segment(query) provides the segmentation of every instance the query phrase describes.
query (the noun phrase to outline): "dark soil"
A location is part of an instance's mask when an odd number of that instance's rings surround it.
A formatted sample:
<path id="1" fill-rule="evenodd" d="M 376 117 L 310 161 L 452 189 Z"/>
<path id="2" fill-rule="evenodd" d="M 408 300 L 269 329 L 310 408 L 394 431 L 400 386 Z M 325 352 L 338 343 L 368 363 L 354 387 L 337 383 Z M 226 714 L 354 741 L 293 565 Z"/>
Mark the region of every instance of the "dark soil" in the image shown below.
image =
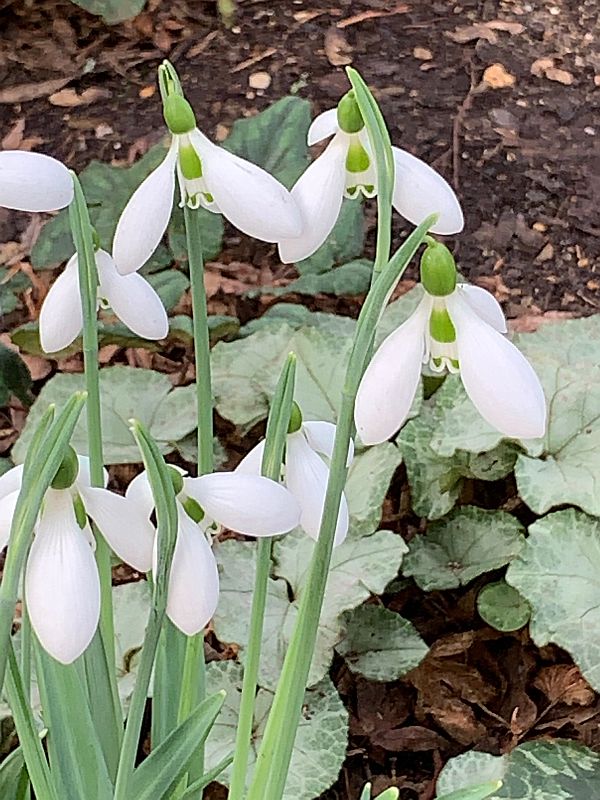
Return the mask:
<path id="1" fill-rule="evenodd" d="M 593 32 L 600 10 L 599 1 L 465 0 L 461 3 L 376 0 L 341 0 L 318 4 L 296 0 L 241 2 L 233 28 L 227 29 L 218 20 L 214 3 L 197 0 L 149 1 L 147 10 L 132 21 L 111 27 L 68 2 L 0 1 L 0 135 L 4 147 L 32 146 L 60 157 L 77 170 L 94 158 L 131 163 L 164 134 L 155 84 L 156 67 L 164 56 L 174 61 L 205 132 L 223 140 L 235 118 L 255 113 L 290 91 L 312 100 L 315 113 L 332 106 L 348 87 L 343 64 L 352 61 L 375 91 L 396 143 L 430 162 L 454 184 L 465 209 L 466 231 L 454 244 L 464 275 L 494 291 L 511 317 L 535 318 L 550 311 L 582 316 L 600 308 L 600 168 L 600 59 L 594 51 Z M 352 715 L 349 756 L 337 786 L 324 796 L 329 800 L 356 800 L 364 780 L 372 776 L 377 792 L 390 785 L 400 786 L 402 800 L 433 800 L 435 778 L 446 759 L 468 748 L 502 753 L 525 739 L 549 734 L 571 737 L 597 747 L 600 703 L 566 655 L 555 648 L 536 649 L 525 632 L 503 636 L 479 622 L 474 606 L 479 584 L 462 591 L 424 595 L 407 582 L 383 601 L 413 621 L 432 649 L 424 664 L 401 683 L 382 685 L 354 679 L 340 662 L 332 673 Z M 212 311 L 234 313 L 243 318 L 259 313 L 265 301 L 242 299 L 245 275 L 279 274 L 274 248 L 242 240 L 231 230 L 217 269 L 230 283 L 217 286 L 211 301 Z M 421 523 L 410 514 L 406 480 L 400 474 L 384 510 L 385 523 L 410 538 Z M 19 239 L 29 219 L 0 209 L 0 243 Z M 500 485 L 496 504 L 521 513 L 512 485 Z M 75 90 L 88 101 L 69 107 L 55 105 L 63 89 Z M 267 89 L 252 89 L 256 72 L 267 73 Z M 335 309 L 332 298 L 316 297 L 310 306 Z M 337 301 L 340 313 L 356 313 L 355 301 Z M 396 220 L 397 241 L 406 232 Z M 35 297 L 26 307 L 35 316 Z"/>

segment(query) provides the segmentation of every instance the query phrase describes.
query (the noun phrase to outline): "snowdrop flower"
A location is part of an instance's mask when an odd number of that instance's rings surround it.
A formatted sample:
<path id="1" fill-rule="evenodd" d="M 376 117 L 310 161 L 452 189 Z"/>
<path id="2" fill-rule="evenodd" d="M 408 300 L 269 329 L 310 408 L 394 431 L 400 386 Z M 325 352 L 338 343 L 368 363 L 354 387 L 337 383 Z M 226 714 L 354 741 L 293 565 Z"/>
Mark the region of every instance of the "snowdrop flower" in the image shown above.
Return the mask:
<path id="1" fill-rule="evenodd" d="M 152 528 L 146 516 L 130 501 L 103 488 L 93 488 L 90 483 L 88 458 L 79 457 L 70 449 L 45 496 L 25 569 L 25 595 L 32 626 L 43 648 L 58 661 L 67 664 L 72 662 L 84 652 L 95 634 L 100 614 L 100 583 L 94 555 L 95 542 L 88 518 L 92 519 L 109 542 L 126 540 L 123 550 L 127 561 L 135 565 L 138 560 L 138 549 L 152 534 Z M 22 480 L 23 466 L 16 466 L 0 477 L 0 550 L 9 543 L 10 528 Z"/>
<path id="2" fill-rule="evenodd" d="M 493 296 L 481 288 L 456 283 L 456 269 L 451 253 L 442 245 L 431 239 L 421 261 L 421 280 L 425 294 L 414 313 L 385 339 L 373 357 L 363 377 L 356 400 L 355 419 L 357 429 L 364 444 L 375 444 L 386 440 L 402 426 L 408 415 L 416 393 L 423 363 L 435 372 L 459 373 L 468 396 L 486 422 L 508 437 L 524 439 L 543 437 L 546 424 L 546 403 L 540 381 L 528 361 L 505 336 L 506 324 L 501 308 Z"/>
<path id="3" fill-rule="evenodd" d="M 202 630 L 214 614 L 219 597 L 219 579 L 216 561 L 211 548 L 211 538 L 218 533 L 221 527 L 240 533 L 257 537 L 278 535 L 292 530 L 298 523 L 300 512 L 295 500 L 284 487 L 264 477 L 221 472 L 190 479 L 183 471 L 170 467 L 176 495 L 179 524 L 176 544 L 171 565 L 167 605 L 167 614 L 173 623 L 184 633 L 191 636 Z M 142 472 L 129 485 L 126 496 L 148 519 L 154 510 L 154 502 L 146 473 Z M 146 543 L 141 570 L 148 571 L 156 567 L 156 539 L 154 531 Z"/>
<path id="4" fill-rule="evenodd" d="M 198 130 L 193 110 L 183 96 L 175 92 L 163 97 L 165 120 L 172 134 L 172 141 L 165 159 L 141 184 L 130 199 L 118 223 L 113 244 L 113 254 L 120 272 L 126 274 L 137 270 L 150 258 L 164 234 L 171 216 L 176 174 L 179 184 L 181 205 L 195 209 L 201 207 L 223 215 L 239 230 L 255 238 L 269 242 L 300 235 L 302 225 L 300 213 L 286 188 L 266 171 L 214 144 Z M 170 66 L 163 65 L 158 77 L 164 77 Z"/>
<path id="5" fill-rule="evenodd" d="M 315 118 L 308 132 L 308 144 L 313 145 L 329 137 L 333 137 L 326 149 L 307 169 L 292 188 L 291 194 L 301 210 L 304 223 L 302 234 L 298 237 L 281 239 L 279 243 L 280 260 L 285 263 L 297 262 L 310 256 L 321 246 L 332 230 L 339 215 L 343 198 L 355 198 L 362 194 L 366 197 L 374 197 L 377 193 L 377 177 L 367 132 L 353 92 L 349 91 L 342 99 L 337 108 L 326 111 Z M 431 230 L 441 234 L 453 234 L 463 229 L 464 221 L 460 205 L 453 190 L 441 176 L 424 162 L 402 149 L 392 146 L 395 165 L 395 180 L 393 194 L 393 206 L 409 223 L 420 224 L 430 213 L 437 212 L 440 217 Z"/>
<path id="6" fill-rule="evenodd" d="M 32 212 L 46 212 L 60 209 L 70 204 L 73 198 L 73 182 L 68 169 L 58 160 L 42 154 L 16 150 L 0 151 L 0 206 L 16 210 Z"/>
<path id="7" fill-rule="evenodd" d="M 167 314 L 160 298 L 148 281 L 138 274 L 123 276 L 118 272 L 111 254 L 99 249 L 96 253 L 96 263 L 98 274 L 98 305 L 104 308 L 110 306 L 118 318 L 137 335 L 149 339 L 162 339 L 167 336 L 169 327 Z M 78 258 L 76 253 L 68 262 L 64 270 L 52 286 L 42 305 L 39 320 L 39 330 L 42 349 L 48 353 L 59 351 L 71 344 L 81 332 L 83 323 L 79 283 Z"/>
<path id="8" fill-rule="evenodd" d="M 329 463 L 332 456 L 336 429 L 334 424 L 322 421 L 303 421 L 300 408 L 294 402 L 286 445 L 283 483 L 297 500 L 301 510 L 300 525 L 311 538 L 318 540 L 329 474 Z M 235 471 L 247 474 L 260 474 L 265 443 L 263 440 L 247 454 Z M 334 545 L 341 544 L 346 537 L 349 525 L 349 514 L 347 500 L 343 493 L 338 517 L 334 541 Z M 353 441 L 349 442 L 348 465 L 352 462 L 354 451 Z"/>

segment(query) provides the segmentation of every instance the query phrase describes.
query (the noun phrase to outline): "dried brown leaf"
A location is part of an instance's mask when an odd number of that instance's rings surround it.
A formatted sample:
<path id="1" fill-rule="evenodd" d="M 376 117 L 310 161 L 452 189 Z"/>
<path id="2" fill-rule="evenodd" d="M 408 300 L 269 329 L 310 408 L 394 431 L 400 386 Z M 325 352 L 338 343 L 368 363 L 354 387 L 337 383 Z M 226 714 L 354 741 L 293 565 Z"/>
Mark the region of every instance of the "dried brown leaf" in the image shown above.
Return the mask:
<path id="1" fill-rule="evenodd" d="M 352 63 L 352 48 L 345 37 L 337 27 L 333 26 L 327 30 L 325 37 L 324 48 L 329 63 L 334 66 L 345 66 Z"/>
<path id="2" fill-rule="evenodd" d="M 577 667 L 564 664 L 557 664 L 541 668 L 534 681 L 534 686 L 544 693 L 551 703 L 563 702 L 568 705 L 588 706 L 595 701 L 595 692 L 586 681 Z"/>
<path id="3" fill-rule="evenodd" d="M 0 90 L 0 103 L 5 104 L 12 104 L 32 101 L 39 98 L 48 96 L 61 89 L 72 80 L 72 76 L 38 82 L 17 84 Z"/>

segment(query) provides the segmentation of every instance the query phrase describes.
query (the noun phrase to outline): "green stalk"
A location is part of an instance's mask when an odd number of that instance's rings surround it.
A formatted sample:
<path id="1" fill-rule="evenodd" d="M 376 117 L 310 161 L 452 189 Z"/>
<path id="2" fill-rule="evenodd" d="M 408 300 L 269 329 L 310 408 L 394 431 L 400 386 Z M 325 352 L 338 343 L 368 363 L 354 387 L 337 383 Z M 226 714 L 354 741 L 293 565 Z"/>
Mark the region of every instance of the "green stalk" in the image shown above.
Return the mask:
<path id="1" fill-rule="evenodd" d="M 130 800 L 129 785 L 134 769 L 141 728 L 155 656 L 166 611 L 170 568 L 176 541 L 178 524 L 175 493 L 168 469 L 156 445 L 140 422 L 133 421 L 131 429 L 141 452 L 153 495 L 157 516 L 158 560 L 153 588 L 153 603 L 150 613 L 122 745 L 115 784 L 114 800 Z"/>
<path id="2" fill-rule="evenodd" d="M 198 475 L 209 474 L 213 471 L 213 415 L 207 302 L 204 281 L 204 262 L 202 246 L 201 221 L 198 209 L 190 209 L 186 204 L 184 210 L 192 304 L 192 324 L 196 373 L 196 392 L 198 455 Z M 204 632 L 187 639 L 185 651 L 178 720 L 182 722 L 194 707 L 203 700 L 205 695 L 206 673 L 204 654 Z M 192 775 L 194 779 L 204 773 L 204 744 L 201 745 Z M 203 797 L 200 789 L 199 798 Z"/>
<path id="3" fill-rule="evenodd" d="M 86 412 L 91 486 L 104 487 L 104 475 L 99 374 L 97 305 L 98 299 L 98 278 L 92 227 L 84 194 L 77 176 L 73 172 L 74 199 L 69 208 L 70 225 L 78 258 L 79 285 L 83 320 L 83 348 L 86 389 L 88 394 Z M 101 608 L 99 629 L 91 646 L 84 655 L 92 712 L 101 738 L 111 773 L 115 770 L 118 747 L 122 737 L 122 712 L 115 674 L 115 641 L 112 596 L 112 577 L 110 548 L 99 530 L 94 526 L 96 545 L 95 553 L 101 588 Z"/>
<path id="4" fill-rule="evenodd" d="M 267 596 L 268 582 L 271 565 L 272 537 L 266 537 L 258 540 L 256 573 L 252 605 L 248 644 L 245 661 L 242 692 L 236 737 L 236 744 L 228 800 L 242 800 L 245 787 L 251 740 Z M 262 463 L 262 475 L 276 481 L 280 479 L 282 462 L 289 425 L 295 386 L 296 356 L 290 353 L 282 370 L 273 399 L 267 425 L 265 447 Z"/>
<path id="5" fill-rule="evenodd" d="M 389 260 L 391 245 L 392 198 L 394 185 L 395 167 L 389 133 L 378 105 L 370 90 L 359 73 L 353 67 L 348 67 L 346 71 L 355 93 L 355 97 L 365 124 L 374 156 L 377 174 L 377 196 L 378 218 L 376 253 L 374 268 L 374 277 L 381 272 Z"/>
<path id="6" fill-rule="evenodd" d="M 12 644 L 10 641 L 7 648 L 8 672 L 6 688 L 11 710 L 14 718 L 28 774 L 38 800 L 59 800 L 58 795 L 55 789 L 49 767 L 38 733 L 30 706 L 21 677 Z"/>
<path id="7" fill-rule="evenodd" d="M 366 364 L 378 320 L 389 293 L 414 255 L 437 216 L 433 214 L 417 227 L 392 258 L 389 264 L 372 287 L 361 310 L 343 389 L 323 515 L 319 536 L 315 548 L 297 620 L 287 652 L 257 761 L 247 800 L 281 800 L 285 785 L 312 659 L 329 569 L 339 508 L 347 474 L 346 465 L 349 441 L 353 431 L 353 416 L 355 399 Z"/>
<path id="8" fill-rule="evenodd" d="M 0 589 L 0 690 L 4 682 L 15 605 L 17 600 L 20 580 L 34 529 L 44 496 L 60 465 L 85 401 L 85 393 L 81 392 L 73 395 L 67 402 L 53 425 L 54 407 L 50 407 L 44 414 L 36 430 L 25 460 L 22 485 L 13 516 L 8 549 Z"/>

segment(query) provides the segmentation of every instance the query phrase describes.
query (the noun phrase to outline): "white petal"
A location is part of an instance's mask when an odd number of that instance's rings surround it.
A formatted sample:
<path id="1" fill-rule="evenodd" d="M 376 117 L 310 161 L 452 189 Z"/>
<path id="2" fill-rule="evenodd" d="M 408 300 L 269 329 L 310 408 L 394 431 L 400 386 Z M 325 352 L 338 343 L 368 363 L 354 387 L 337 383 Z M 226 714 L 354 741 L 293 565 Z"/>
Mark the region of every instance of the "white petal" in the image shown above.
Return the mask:
<path id="1" fill-rule="evenodd" d="M 150 517 L 154 510 L 154 501 L 150 485 L 146 471 L 144 471 L 139 474 L 130 482 L 125 495 L 127 499 L 141 509 L 146 518 Z"/>
<path id="2" fill-rule="evenodd" d="M 21 486 L 23 473 L 23 464 L 11 468 L 0 476 L 0 498 L 19 490 Z"/>
<path id="3" fill-rule="evenodd" d="M 480 287 L 469 284 L 463 283 L 457 285 L 457 289 L 462 295 L 466 301 L 478 315 L 482 319 L 500 333 L 506 333 L 507 329 L 505 317 L 501 307 L 497 300 L 491 293 Z"/>
<path id="4" fill-rule="evenodd" d="M 446 301 L 448 310 L 456 330 L 461 377 L 467 393 L 481 415 L 489 424 L 508 437 L 525 439 L 543 437 L 546 425 L 546 403 L 539 379 L 530 364 L 512 343 L 480 318 L 460 294 L 455 292 Z"/>
<path id="5" fill-rule="evenodd" d="M 76 481 L 77 488 L 80 489 L 91 486 L 90 461 L 89 456 L 77 455 L 79 469 Z M 109 477 L 107 469 L 103 467 L 103 488 L 107 486 Z"/>
<path id="6" fill-rule="evenodd" d="M 311 538 L 318 539 L 329 474 L 329 469 L 308 443 L 304 435 L 300 431 L 288 436 L 286 452 L 286 484 L 290 491 L 299 502 L 301 509 L 300 525 Z M 334 545 L 340 544 L 346 538 L 349 522 L 347 500 L 343 494 L 337 522 Z"/>
<path id="7" fill-rule="evenodd" d="M 179 508 L 179 530 L 171 567 L 167 607 L 167 613 L 172 622 L 184 633 L 189 636 L 196 634 L 204 628 L 213 615 L 218 602 L 219 592 L 219 579 L 217 565 L 210 546 L 200 528 Z"/>
<path id="8" fill-rule="evenodd" d="M 142 183 L 136 190 L 128 202 L 118 222 L 113 242 L 112 253 L 120 274 L 128 274 L 141 268 L 154 253 L 164 234 L 170 219 L 173 203 L 175 180 L 175 167 L 177 156 L 177 144 L 174 139 L 164 160 Z"/>
<path id="9" fill-rule="evenodd" d="M 109 545 L 121 560 L 142 572 L 148 572 L 152 566 L 152 556 L 155 533 L 154 527 L 150 522 L 144 508 L 133 501 L 102 488 L 86 488 L 80 490 L 86 511 L 96 524 Z"/>
<path id="10" fill-rule="evenodd" d="M 260 475 L 262 470 L 262 462 L 265 445 L 265 441 L 263 440 L 256 445 L 241 461 L 236 468 L 236 472 L 253 475 Z"/>
<path id="11" fill-rule="evenodd" d="M 303 421 L 302 428 L 309 444 L 315 451 L 324 455 L 330 460 L 332 458 L 336 429 L 336 425 L 323 421 Z M 354 455 L 354 442 L 350 440 L 348 449 L 347 466 L 351 465 Z"/>
<path id="12" fill-rule="evenodd" d="M 436 212 L 440 215 L 437 223 L 431 228 L 432 232 L 442 234 L 455 234 L 464 228 L 464 219 L 458 199 L 447 181 L 426 163 L 400 148 L 392 147 L 396 171 L 393 198 L 394 208 L 406 219 L 417 226 L 430 214 Z"/>
<path id="13" fill-rule="evenodd" d="M 28 609 L 32 624 L 41 644 L 48 653 L 62 663 L 70 663 L 83 653 L 93 637 L 97 627 L 100 613 L 100 589 L 98 573 L 92 549 L 84 533 L 77 524 L 69 492 L 49 490 L 46 496 L 44 510 L 30 551 L 25 574 L 25 584 Z"/>
<path id="14" fill-rule="evenodd" d="M 302 221 L 299 209 L 286 188 L 265 170 L 213 144 L 197 130 L 190 134 L 190 138 L 201 159 L 206 185 L 224 216 L 237 228 L 248 235 L 267 242 L 275 242 L 282 238 L 300 235 L 302 228 Z"/>
<path id="15" fill-rule="evenodd" d="M 59 161 L 43 154 L 13 150 L 0 151 L 0 205 L 12 209 L 33 212 L 39 212 L 56 210 L 69 205 L 73 198 L 73 185 L 72 178 L 67 168 Z"/>
<path id="16" fill-rule="evenodd" d="M 312 122 L 309 129 L 307 139 L 308 145 L 311 146 L 335 134 L 339 129 L 337 117 L 337 106 L 319 114 Z"/>
<path id="17" fill-rule="evenodd" d="M 0 551 L 8 544 L 15 508 L 19 494 L 19 489 L 5 495 L 0 498 Z"/>
<path id="18" fill-rule="evenodd" d="M 78 270 L 78 258 L 75 254 L 68 262 L 65 268 L 55 281 L 43 302 L 39 318 L 39 328 L 40 342 L 43 350 L 48 353 L 56 352 L 70 345 L 82 331 L 82 314 Z"/>
<path id="19" fill-rule="evenodd" d="M 355 420 L 357 430 L 364 444 L 376 444 L 387 440 L 398 431 L 408 416 L 419 384 L 425 347 L 425 338 L 432 302 L 430 297 L 426 295 L 412 315 L 398 328 L 385 339 L 371 360 L 362 379 L 356 399 Z"/>
<path id="20" fill-rule="evenodd" d="M 272 536 L 288 532 L 298 525 L 300 513 L 298 504 L 285 487 L 270 479 L 241 472 L 221 472 L 194 478 L 184 478 L 184 492 L 198 501 L 208 516 L 229 529 L 234 531 L 252 536 Z"/>
<path id="21" fill-rule="evenodd" d="M 101 295 L 105 298 L 118 318 L 137 335 L 149 339 L 162 339 L 167 336 L 169 328 L 167 313 L 160 298 L 149 282 L 137 273 L 122 275 L 118 272 L 114 261 L 108 253 L 101 250 L 96 255 Z"/>
<path id="22" fill-rule="evenodd" d="M 300 209 L 303 221 L 303 233 L 295 238 L 282 238 L 279 242 L 279 257 L 283 263 L 299 262 L 313 254 L 323 243 L 331 232 L 338 218 L 342 203 L 346 177 L 345 168 L 345 160 L 347 152 L 347 142 L 344 134 L 337 134 L 323 153 L 311 163 L 292 189 L 292 196 Z"/>

